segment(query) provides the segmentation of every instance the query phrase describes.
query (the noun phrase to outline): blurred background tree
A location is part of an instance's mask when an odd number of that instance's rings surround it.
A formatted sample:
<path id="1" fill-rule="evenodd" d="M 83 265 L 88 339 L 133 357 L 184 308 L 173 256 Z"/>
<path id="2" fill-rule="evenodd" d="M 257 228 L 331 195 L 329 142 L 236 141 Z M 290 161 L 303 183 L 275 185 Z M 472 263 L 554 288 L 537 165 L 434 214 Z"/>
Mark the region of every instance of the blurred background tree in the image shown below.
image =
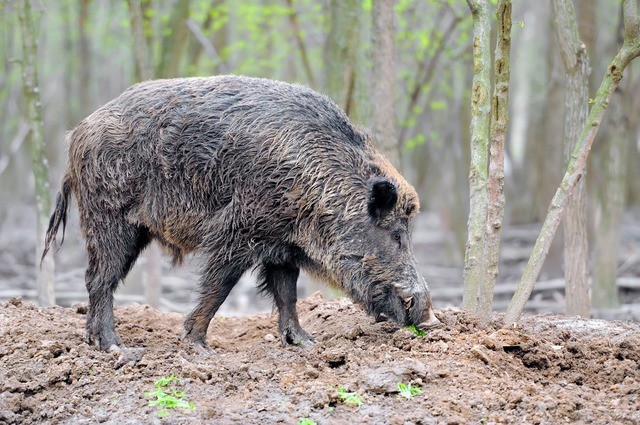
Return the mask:
<path id="1" fill-rule="evenodd" d="M 329 93 L 358 123 L 375 128 L 381 70 L 376 68 L 382 43 L 373 29 L 378 27 L 376 6 L 389 2 L 373 0 L 215 0 L 211 1 L 189 0 L 59 0 L 51 2 L 31 0 L 38 15 L 38 59 L 46 158 L 49 162 L 52 187 L 56 189 L 66 162 L 64 134 L 83 118 L 136 82 L 151 77 L 201 76 L 234 73 L 298 82 Z M 442 234 L 441 250 L 428 255 L 437 258 L 438 264 L 456 270 L 451 279 L 434 271 L 431 281 L 436 288 L 439 282 L 455 282 L 461 287 L 469 196 L 468 184 L 470 105 L 472 69 L 472 20 L 466 2 L 450 0 L 396 0 L 393 5 L 394 125 L 389 137 L 397 139 L 399 167 L 421 194 L 422 209 Z M 532 244 L 519 231 L 528 227 L 538 228 L 563 173 L 563 141 L 565 73 L 554 31 L 556 23 L 551 3 L 514 1 L 511 63 L 510 118 L 505 149 L 505 226 L 515 229 L 504 238 L 520 238 L 522 247 L 515 243 L 501 253 L 500 283 L 518 280 Z M 617 229 L 625 218 L 637 226 L 640 192 L 639 103 L 640 66 L 634 62 L 626 71 L 620 93 L 621 109 L 608 114 L 595 142 L 585 182 L 589 237 L 598 247 L 599 227 Z M 8 224 L 10 208 L 35 205 L 35 181 L 26 142 L 29 132 L 20 66 L 22 41 L 18 17 L 20 2 L 4 1 L 0 7 L 0 196 L 0 233 Z M 619 0 L 582 0 L 573 2 L 580 36 L 587 49 L 590 64 L 589 97 L 593 97 L 611 56 L 618 48 Z M 592 277 L 596 261 L 609 261 L 605 279 L 615 282 L 620 271 L 633 272 L 640 256 L 628 242 L 630 235 L 612 233 L 607 241 L 620 249 L 591 248 Z M 563 277 L 562 241 L 552 250 L 540 277 L 545 280 Z M 35 245 L 35 236 L 24 235 L 26 241 Z M 490 1 L 492 17 L 497 3 Z M 606 186 L 615 181 L 615 191 Z M 625 163 L 626 169 L 611 165 Z M 30 259 L 23 266 L 33 267 Z M 615 138 L 618 148 L 611 150 Z M 615 196 L 610 200 L 599 195 Z"/>

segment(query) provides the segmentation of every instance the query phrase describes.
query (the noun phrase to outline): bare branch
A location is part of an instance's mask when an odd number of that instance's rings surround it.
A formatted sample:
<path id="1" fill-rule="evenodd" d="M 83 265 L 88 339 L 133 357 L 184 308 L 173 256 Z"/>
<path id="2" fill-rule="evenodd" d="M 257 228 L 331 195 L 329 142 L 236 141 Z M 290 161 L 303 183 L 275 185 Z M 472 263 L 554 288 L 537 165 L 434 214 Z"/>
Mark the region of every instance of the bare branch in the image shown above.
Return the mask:
<path id="1" fill-rule="evenodd" d="M 315 87 L 315 80 L 311 65 L 309 60 L 308 55 L 305 44 L 302 38 L 302 34 L 298 20 L 297 14 L 293 6 L 292 0 L 287 0 L 287 5 L 290 9 L 289 18 L 300 53 L 303 65 L 308 83 L 311 87 Z"/>
<path id="2" fill-rule="evenodd" d="M 202 31 L 197 23 L 190 18 L 185 21 L 187 26 L 191 32 L 202 46 L 204 51 L 206 52 L 209 57 L 217 62 L 217 67 L 222 74 L 228 73 L 228 69 L 225 64 L 222 60 L 215 47 L 206 36 Z"/>
<path id="3" fill-rule="evenodd" d="M 467 0 L 467 3 L 469 7 L 472 14 L 475 15 L 478 11 L 478 6 L 476 1 L 472 0 Z"/>
<path id="4" fill-rule="evenodd" d="M 408 104 L 404 116 L 403 122 L 407 122 L 413 113 L 413 110 L 420 100 L 420 96 L 423 92 L 423 87 L 430 83 L 435 74 L 436 69 L 443 52 L 446 48 L 453 33 L 458 24 L 462 21 L 462 17 L 456 15 L 442 36 L 438 47 L 433 55 L 427 65 L 428 56 L 427 55 L 417 68 L 416 76 L 415 80 L 416 82 L 410 95 Z M 402 146 L 404 139 L 406 135 L 407 127 L 402 126 L 398 140 Z M 437 25 L 430 35 L 429 39 L 434 39 L 436 33 Z"/>

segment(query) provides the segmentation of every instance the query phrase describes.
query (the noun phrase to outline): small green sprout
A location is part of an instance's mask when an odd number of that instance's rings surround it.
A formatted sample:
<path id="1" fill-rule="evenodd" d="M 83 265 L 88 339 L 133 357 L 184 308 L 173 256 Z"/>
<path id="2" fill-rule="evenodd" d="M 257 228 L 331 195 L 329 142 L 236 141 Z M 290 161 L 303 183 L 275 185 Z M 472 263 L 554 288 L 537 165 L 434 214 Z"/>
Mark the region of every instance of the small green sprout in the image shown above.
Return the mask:
<path id="1" fill-rule="evenodd" d="M 357 407 L 363 404 L 362 398 L 358 396 L 355 392 L 349 392 L 342 386 L 337 389 L 336 393 L 340 398 L 343 404 L 348 405 L 355 406 Z"/>
<path id="2" fill-rule="evenodd" d="M 405 384 L 401 382 L 397 382 L 397 387 L 399 391 L 399 396 L 404 397 L 408 399 L 418 395 L 422 392 L 421 388 L 418 386 L 413 386 L 410 384 Z"/>
<path id="3" fill-rule="evenodd" d="M 164 387 L 168 386 L 171 382 L 178 382 L 180 378 L 178 378 L 172 374 L 173 375 L 171 375 L 167 377 L 163 377 L 156 381 L 154 385 L 157 388 Z"/>
<path id="4" fill-rule="evenodd" d="M 314 420 L 307 418 L 301 418 L 298 423 L 297 425 L 317 425 L 317 424 Z"/>
<path id="5" fill-rule="evenodd" d="M 170 393 L 164 388 L 173 382 L 178 382 L 179 380 L 175 375 L 169 375 L 171 376 L 161 378 L 155 382 L 155 391 L 145 392 L 145 397 L 151 397 L 155 399 L 149 401 L 149 406 L 157 406 L 161 407 L 156 413 L 161 418 L 167 417 L 169 413 L 169 409 L 194 409 L 195 407 L 194 403 L 191 403 L 184 400 L 185 392 L 172 389 Z"/>
<path id="6" fill-rule="evenodd" d="M 409 325 L 405 327 L 407 329 L 414 333 L 415 335 L 421 338 L 425 336 L 426 334 L 426 332 L 424 330 L 420 329 L 415 325 Z"/>

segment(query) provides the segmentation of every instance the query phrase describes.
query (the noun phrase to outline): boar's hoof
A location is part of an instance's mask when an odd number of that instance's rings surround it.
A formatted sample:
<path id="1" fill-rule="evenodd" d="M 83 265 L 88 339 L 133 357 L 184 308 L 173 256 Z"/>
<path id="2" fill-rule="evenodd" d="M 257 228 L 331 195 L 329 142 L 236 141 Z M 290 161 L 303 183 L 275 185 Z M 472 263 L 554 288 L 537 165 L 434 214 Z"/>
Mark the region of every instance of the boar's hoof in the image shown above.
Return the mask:
<path id="1" fill-rule="evenodd" d="M 196 353 L 203 356 L 210 356 L 217 353 L 216 352 L 213 348 L 211 348 L 205 341 L 204 343 L 200 342 L 189 342 L 188 346 Z"/>
<path id="2" fill-rule="evenodd" d="M 192 350 L 197 354 L 205 356 L 209 356 L 214 354 L 217 352 L 212 348 L 210 347 L 206 341 L 204 336 L 194 337 L 192 333 L 191 333 L 185 329 L 180 336 L 180 340 L 187 340 L 187 344 L 188 348 Z"/>
<path id="3" fill-rule="evenodd" d="M 109 351 L 120 351 L 120 356 L 113 368 L 118 369 L 123 366 L 129 364 L 127 365 L 133 366 L 141 360 L 145 352 L 144 348 L 131 348 L 133 349 L 123 347 L 111 346 L 113 347 L 117 347 L 117 350 L 110 349 Z"/>
<path id="4" fill-rule="evenodd" d="M 285 346 L 288 344 L 299 346 L 303 348 L 307 348 L 315 344 L 316 340 L 308 333 L 300 327 L 288 327 L 280 331 L 282 345 Z"/>
<path id="5" fill-rule="evenodd" d="M 114 330 L 109 331 L 105 331 L 93 330 L 89 327 L 86 332 L 86 340 L 87 344 L 96 346 L 99 350 L 104 351 L 116 351 L 114 350 L 124 346 Z"/>

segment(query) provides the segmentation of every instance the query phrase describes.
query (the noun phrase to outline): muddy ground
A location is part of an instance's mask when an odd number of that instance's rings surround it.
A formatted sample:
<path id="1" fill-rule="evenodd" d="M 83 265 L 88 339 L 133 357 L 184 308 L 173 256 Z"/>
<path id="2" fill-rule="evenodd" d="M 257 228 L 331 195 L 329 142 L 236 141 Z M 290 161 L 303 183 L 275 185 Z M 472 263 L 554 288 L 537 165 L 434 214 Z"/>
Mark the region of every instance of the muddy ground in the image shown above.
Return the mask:
<path id="1" fill-rule="evenodd" d="M 192 353 L 179 339 L 183 317 L 141 305 L 116 308 L 117 329 L 125 344 L 131 347 L 145 347 L 145 355 L 137 365 L 113 369 L 119 354 L 99 352 L 83 342 L 86 306 L 41 308 L 17 299 L 0 303 L 0 423 L 276 423 L 295 424 L 307 417 L 320 424 L 546 423 L 640 424 L 640 324 L 629 322 L 612 322 L 552 316 L 527 317 L 517 326 L 500 330 L 499 316 L 489 329 L 482 330 L 464 313 L 449 308 L 436 312 L 444 325 L 422 337 L 388 323 L 374 323 L 361 309 L 345 299 L 326 301 L 318 293 L 298 303 L 302 324 L 319 342 L 309 349 L 280 345 L 275 315 L 267 314 L 231 318 L 215 317 L 207 337 L 217 353 L 207 357 Z M 196 407 L 160 412 L 144 394 L 154 389 L 154 381 L 174 374 L 180 380 L 168 386 L 184 392 L 184 398 Z M 398 382 L 420 386 L 423 392 L 409 400 L 398 396 Z M 343 403 L 335 390 L 341 386 L 363 399 L 361 407 Z"/>

